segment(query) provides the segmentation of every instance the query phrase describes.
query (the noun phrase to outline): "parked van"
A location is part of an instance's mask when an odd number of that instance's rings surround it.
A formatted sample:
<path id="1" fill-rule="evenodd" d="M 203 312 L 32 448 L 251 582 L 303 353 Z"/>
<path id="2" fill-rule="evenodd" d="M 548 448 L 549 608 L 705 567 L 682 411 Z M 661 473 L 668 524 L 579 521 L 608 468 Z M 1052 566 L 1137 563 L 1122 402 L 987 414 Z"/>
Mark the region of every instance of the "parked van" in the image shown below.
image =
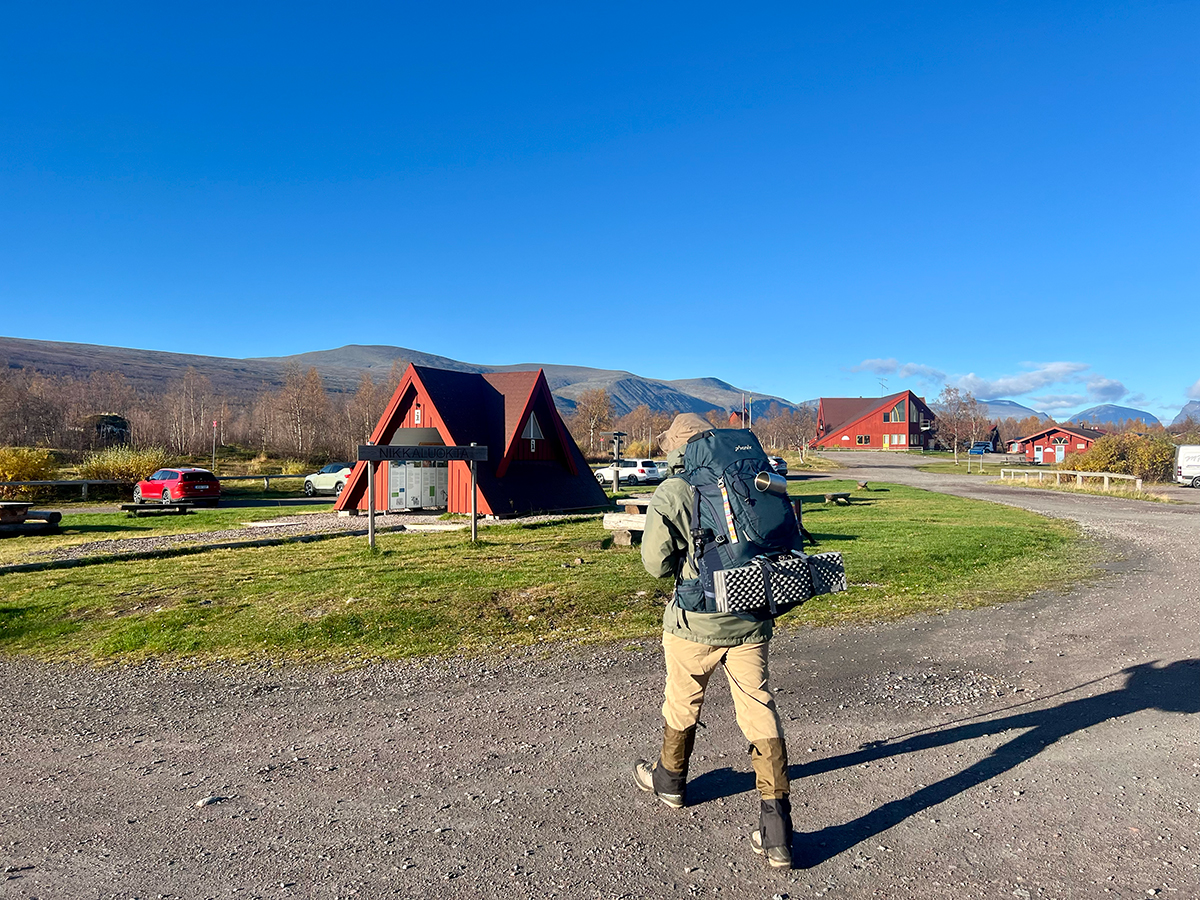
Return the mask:
<path id="1" fill-rule="evenodd" d="M 1177 447 L 1175 463 L 1175 480 L 1179 483 L 1200 489 L 1200 445 L 1182 445 Z"/>

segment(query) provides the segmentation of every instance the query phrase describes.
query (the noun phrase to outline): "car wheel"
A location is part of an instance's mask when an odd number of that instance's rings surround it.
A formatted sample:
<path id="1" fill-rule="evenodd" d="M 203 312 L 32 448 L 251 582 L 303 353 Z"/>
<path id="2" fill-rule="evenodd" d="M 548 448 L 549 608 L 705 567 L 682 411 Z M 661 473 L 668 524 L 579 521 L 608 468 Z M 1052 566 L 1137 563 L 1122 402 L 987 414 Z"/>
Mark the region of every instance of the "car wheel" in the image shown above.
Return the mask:
<path id="1" fill-rule="evenodd" d="M 627 480 L 627 485 L 634 486 L 639 484 L 639 480 L 636 475 L 630 475 Z"/>
<path id="2" fill-rule="evenodd" d="M 163 504 L 167 504 L 171 503 L 171 499 L 169 489 L 163 489 L 161 497 L 161 501 Z"/>
<path id="3" fill-rule="evenodd" d="M 336 497 L 340 495 L 344 487 L 344 483 L 340 482 L 335 485 L 334 493 Z"/>
<path id="4" fill-rule="evenodd" d="M 598 472 L 595 476 L 598 483 L 602 485 L 606 483 L 606 479 Z"/>
<path id="5" fill-rule="evenodd" d="M 304 484 L 304 494 L 310 497 L 315 494 L 315 489 L 311 481 L 306 480 Z"/>
<path id="6" fill-rule="evenodd" d="M 133 503 L 139 504 L 143 502 L 143 498 L 141 490 L 140 485 L 135 485 L 133 492 Z"/>
<path id="7" fill-rule="evenodd" d="M 1200 489 L 1200 476 L 1196 476 L 1192 481 L 1191 486 L 1194 488 Z"/>

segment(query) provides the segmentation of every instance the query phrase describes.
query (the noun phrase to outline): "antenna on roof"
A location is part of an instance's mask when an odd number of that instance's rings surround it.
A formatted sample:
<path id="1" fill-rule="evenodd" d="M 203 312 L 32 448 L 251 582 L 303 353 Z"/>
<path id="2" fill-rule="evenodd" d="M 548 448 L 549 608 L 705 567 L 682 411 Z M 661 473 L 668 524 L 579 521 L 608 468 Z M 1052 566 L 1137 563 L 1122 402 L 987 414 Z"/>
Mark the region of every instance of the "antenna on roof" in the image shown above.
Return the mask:
<path id="1" fill-rule="evenodd" d="M 878 382 L 880 385 L 882 390 L 886 393 L 887 387 L 886 379 L 879 379 Z"/>

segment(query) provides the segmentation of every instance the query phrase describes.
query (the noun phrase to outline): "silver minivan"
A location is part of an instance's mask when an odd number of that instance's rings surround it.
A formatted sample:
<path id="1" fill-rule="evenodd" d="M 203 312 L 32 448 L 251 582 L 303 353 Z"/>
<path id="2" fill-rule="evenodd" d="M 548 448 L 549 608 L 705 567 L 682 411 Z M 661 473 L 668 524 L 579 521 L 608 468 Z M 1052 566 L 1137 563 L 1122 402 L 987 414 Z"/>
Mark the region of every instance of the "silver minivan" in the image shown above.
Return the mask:
<path id="1" fill-rule="evenodd" d="M 1200 488 L 1200 445 L 1182 445 L 1177 447 L 1175 463 L 1175 479 L 1179 484 L 1189 485 L 1194 488 Z"/>

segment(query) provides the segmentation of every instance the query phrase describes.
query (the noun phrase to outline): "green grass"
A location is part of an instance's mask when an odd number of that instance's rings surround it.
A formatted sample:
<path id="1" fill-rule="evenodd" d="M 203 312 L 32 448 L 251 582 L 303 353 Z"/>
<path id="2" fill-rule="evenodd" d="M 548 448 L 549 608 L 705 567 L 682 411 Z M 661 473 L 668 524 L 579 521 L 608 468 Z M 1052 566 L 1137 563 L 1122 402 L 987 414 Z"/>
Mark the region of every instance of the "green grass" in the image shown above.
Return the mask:
<path id="1" fill-rule="evenodd" d="M 1054 484 L 1053 482 L 1037 482 L 1031 481 L 1027 484 L 1018 479 L 996 479 L 988 483 L 1033 490 L 1042 490 L 1113 497 L 1151 502 L 1174 504 L 1179 502 L 1164 494 L 1129 488 L 1114 487 L 1107 491 L 1094 482 L 1081 487 L 1073 483 Z"/>
<path id="2" fill-rule="evenodd" d="M 354 660 L 497 651 L 541 642 L 622 641 L 656 635 L 670 584 L 645 575 L 636 548 L 612 548 L 597 518 L 485 527 L 476 546 L 462 533 L 380 534 L 375 554 L 358 538 L 94 565 L 74 569 L 0 576 L 0 651 L 91 662 L 233 658 L 237 659 Z M 1070 525 L 1014 509 L 887 484 L 856 492 L 851 507 L 821 504 L 824 491 L 852 490 L 855 482 L 823 482 L 805 506 L 805 523 L 826 550 L 842 551 L 853 588 L 845 594 L 817 599 L 781 620 L 786 626 L 870 621 L 1019 598 L 1039 589 L 1064 587 L 1092 572 L 1096 554 Z"/>
<path id="3" fill-rule="evenodd" d="M 240 528 L 244 523 L 315 512 L 329 512 L 328 504 L 305 504 L 286 508 L 262 507 L 238 509 L 198 509 L 187 515 L 161 514 L 134 518 L 123 512 L 111 513 L 64 513 L 60 527 L 60 535 L 28 535 L 0 540 L 0 565 L 36 561 L 47 557 L 33 555 L 42 551 L 96 541 L 178 534 L 189 534 Z"/>

